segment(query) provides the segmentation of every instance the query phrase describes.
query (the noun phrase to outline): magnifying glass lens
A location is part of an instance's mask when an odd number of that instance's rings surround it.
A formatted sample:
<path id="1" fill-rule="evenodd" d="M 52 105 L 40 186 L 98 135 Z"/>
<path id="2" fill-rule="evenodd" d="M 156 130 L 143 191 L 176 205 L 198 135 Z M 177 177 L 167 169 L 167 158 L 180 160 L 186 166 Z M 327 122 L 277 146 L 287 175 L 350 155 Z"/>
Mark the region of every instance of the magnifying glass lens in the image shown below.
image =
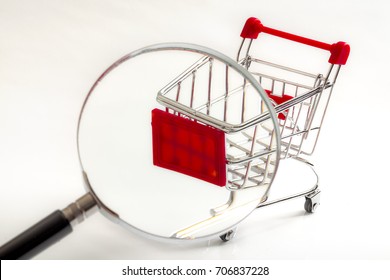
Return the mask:
<path id="1" fill-rule="evenodd" d="M 227 62 L 215 57 L 213 52 L 183 48 L 173 48 L 160 47 L 152 50 L 148 49 L 131 54 L 121 59 L 107 70 L 94 85 L 84 105 L 79 124 L 78 141 L 80 160 L 92 191 L 99 201 L 102 211 L 114 220 L 148 235 L 172 239 L 195 239 L 218 234 L 233 226 L 247 216 L 261 201 L 268 189 L 268 183 L 238 191 L 225 187 L 230 182 L 244 180 L 237 169 L 236 179 L 228 166 L 229 136 L 223 124 L 236 125 L 268 111 L 266 106 L 260 107 L 261 96 L 241 72 L 231 66 L 232 61 Z M 274 125 L 271 117 L 258 132 L 269 138 Z M 161 99 L 190 111 L 193 115 L 181 112 L 164 104 Z M 257 102 L 256 106 L 247 106 L 244 114 L 233 112 L 242 112 L 243 94 L 247 95 L 246 104 Z M 258 180 L 271 180 L 275 165 L 269 171 L 269 178 L 259 176 Z M 194 118 L 195 115 L 205 117 L 206 123 Z M 235 152 L 249 155 L 243 148 Z M 268 161 L 277 159 L 275 152 Z M 220 125 L 209 125 L 215 122 Z"/>

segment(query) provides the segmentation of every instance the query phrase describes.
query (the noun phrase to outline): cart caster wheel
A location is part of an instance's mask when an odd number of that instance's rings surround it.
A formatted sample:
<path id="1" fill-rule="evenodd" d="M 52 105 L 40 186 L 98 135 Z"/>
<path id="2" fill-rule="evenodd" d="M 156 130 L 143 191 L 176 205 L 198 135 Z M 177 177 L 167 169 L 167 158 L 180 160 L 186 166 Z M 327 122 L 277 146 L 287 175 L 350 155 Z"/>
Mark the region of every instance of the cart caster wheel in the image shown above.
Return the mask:
<path id="1" fill-rule="evenodd" d="M 220 236 L 220 239 L 225 242 L 227 242 L 233 239 L 236 234 L 236 229 L 231 229 L 233 230 L 230 230 L 224 234 Z"/>
<path id="2" fill-rule="evenodd" d="M 305 201 L 304 208 L 307 213 L 314 213 L 319 205 L 320 205 L 320 192 L 318 189 L 317 191 L 313 193 L 306 196 L 305 199 L 306 199 Z"/>
<path id="3" fill-rule="evenodd" d="M 318 205 L 317 203 L 312 203 L 314 202 L 310 199 L 306 198 L 306 200 L 304 206 L 305 211 L 309 213 L 314 213 Z"/>

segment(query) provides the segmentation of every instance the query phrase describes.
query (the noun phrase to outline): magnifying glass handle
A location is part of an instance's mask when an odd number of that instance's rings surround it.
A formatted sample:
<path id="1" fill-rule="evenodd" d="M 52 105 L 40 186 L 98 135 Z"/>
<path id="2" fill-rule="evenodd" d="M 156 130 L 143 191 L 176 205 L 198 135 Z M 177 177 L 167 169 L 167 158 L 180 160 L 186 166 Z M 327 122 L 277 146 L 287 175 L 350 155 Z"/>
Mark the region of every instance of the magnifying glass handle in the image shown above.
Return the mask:
<path id="1" fill-rule="evenodd" d="M 81 222 L 85 218 L 85 213 L 96 205 L 96 202 L 89 192 L 64 209 L 55 211 L 46 217 L 2 246 L 0 248 L 0 259 L 29 259 L 47 248 L 72 232 L 72 227 L 71 222 L 76 221 Z"/>
<path id="2" fill-rule="evenodd" d="M 54 243 L 71 232 L 73 231 L 69 221 L 66 218 L 62 211 L 57 210 L 11 240 L 0 248 L 0 259 L 18 259 L 22 258 L 25 259 L 30 258 L 40 252 Z"/>

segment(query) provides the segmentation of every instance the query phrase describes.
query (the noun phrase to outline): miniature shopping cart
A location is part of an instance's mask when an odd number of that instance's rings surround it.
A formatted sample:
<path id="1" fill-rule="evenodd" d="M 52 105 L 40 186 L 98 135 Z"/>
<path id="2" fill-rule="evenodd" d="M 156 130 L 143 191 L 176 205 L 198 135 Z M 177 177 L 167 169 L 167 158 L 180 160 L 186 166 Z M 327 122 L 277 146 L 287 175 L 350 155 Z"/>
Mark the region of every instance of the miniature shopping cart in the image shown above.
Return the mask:
<path id="1" fill-rule="evenodd" d="M 235 60 L 209 48 L 185 43 L 166 43 L 145 47 L 125 55 L 105 70 L 93 85 L 85 98 L 80 114 L 77 127 L 77 149 L 87 193 L 61 211 L 57 210 L 0 248 L 0 258 L 17 258 L 30 256 L 43 249 L 72 231 L 71 222 L 82 221 L 96 205 L 103 214 L 121 225 L 152 237 L 187 240 L 219 236 L 226 242 L 234 236 L 236 226 L 255 209 L 299 197 L 305 197 L 304 209 L 312 214 L 319 204 L 320 194 L 317 175 L 312 165 L 307 159 L 315 150 L 331 95 L 342 65 L 346 64 L 350 50 L 349 45 L 343 42 L 328 44 L 266 27 L 257 18 L 248 18 L 240 35 L 243 39 Z M 261 39 L 276 39 L 277 44 L 293 41 L 283 52 L 294 58 L 290 53 L 290 47 L 299 43 L 330 52 L 328 70 L 312 73 L 313 59 L 304 58 L 298 60 L 302 67 L 282 66 L 274 56 L 270 61 L 259 58 L 267 55 L 253 48 L 253 41 L 260 33 L 276 36 Z M 278 171 L 280 160 L 297 163 L 314 174 L 314 182 L 308 189 L 276 199 L 268 199 L 275 177 L 285 177 L 289 179 L 288 186 L 292 177 Z M 148 147 L 142 135 L 149 137 L 147 133 L 134 134 L 134 129 L 128 129 L 129 120 L 144 126 L 149 120 L 138 121 L 139 110 L 129 110 L 129 105 L 139 101 L 138 91 L 149 99 L 148 92 L 160 89 L 157 94 L 158 108 L 152 109 L 153 166 L 150 160 Z M 143 54 L 152 54 L 141 62 L 136 59 L 113 78 L 109 75 L 122 64 Z M 113 88 L 111 83 L 105 83 L 109 78 L 116 83 L 123 80 L 131 83 L 130 96 L 124 84 Z M 139 77 L 143 78 L 142 70 L 152 77 L 140 84 L 138 90 L 133 89 Z M 155 179 L 147 184 L 139 184 L 138 177 L 143 179 L 145 175 Z M 305 176 L 293 169 L 294 178 L 299 178 L 299 185 Z M 161 51 L 169 51 L 170 57 L 151 55 Z M 98 91 L 102 88 L 107 90 L 104 95 Z M 303 52 L 306 58 L 309 47 Z M 104 85 L 95 91 L 99 84 Z M 187 177 L 176 175 L 184 173 Z M 113 114 L 114 109 L 120 113 Z"/>
<path id="2" fill-rule="evenodd" d="M 269 193 L 280 159 L 295 159 L 313 167 L 304 157 L 313 154 L 321 129 L 330 98 L 341 67 L 347 61 L 350 49 L 347 43 L 327 44 L 266 27 L 257 18 L 248 18 L 240 35 L 243 39 L 237 55 L 237 62 L 257 80 L 257 85 L 236 75 L 227 65 L 219 65 L 212 57 L 204 56 L 165 86 L 158 92 L 157 101 L 164 106 L 165 110 L 155 109 L 152 113 L 153 139 L 153 159 L 154 165 L 188 175 L 227 189 L 234 193 L 256 188 L 262 190 L 262 196 L 257 207 L 261 207 L 302 196 L 306 198 L 304 209 L 308 212 L 313 213 L 319 203 L 319 195 L 318 182 L 308 190 L 271 201 L 267 201 Z M 328 51 L 330 54 L 328 71 L 314 74 L 263 60 L 251 55 L 253 41 L 261 33 L 272 35 Z M 233 232 L 229 232 L 220 238 L 228 240 Z M 253 88 L 260 86 L 263 94 L 259 95 Z M 223 205 L 216 213 L 227 207 Z M 234 205 L 234 194 L 230 202 Z"/>

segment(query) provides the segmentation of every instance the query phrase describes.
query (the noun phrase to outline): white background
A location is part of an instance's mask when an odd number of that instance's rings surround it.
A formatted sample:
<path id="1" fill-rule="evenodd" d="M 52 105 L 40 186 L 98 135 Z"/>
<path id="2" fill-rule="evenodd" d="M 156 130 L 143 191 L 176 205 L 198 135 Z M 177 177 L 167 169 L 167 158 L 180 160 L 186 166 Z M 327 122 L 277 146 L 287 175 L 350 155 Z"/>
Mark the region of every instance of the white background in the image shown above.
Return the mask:
<path id="1" fill-rule="evenodd" d="M 387 159 L 390 153 L 387 148 L 390 95 L 387 91 L 387 74 L 389 59 L 390 36 L 385 30 L 389 23 L 385 1 L 271 1 L 201 1 L 15 1 L 1 0 L 0 5 L 0 245 L 55 209 L 63 208 L 84 193 L 76 150 L 76 129 L 78 114 L 85 96 L 92 84 L 105 68 L 124 54 L 144 46 L 160 42 L 179 41 L 205 45 L 233 57 L 240 41 L 239 34 L 245 19 L 251 16 L 259 17 L 264 24 L 331 43 L 341 40 L 349 42 L 352 50 L 348 64 L 341 73 L 316 153 L 312 160 L 317 166 L 321 180 L 322 195 L 321 206 L 315 215 L 304 214 L 302 199 L 256 211 L 240 225 L 236 238 L 227 244 L 216 240 L 199 244 L 167 244 L 148 240 L 128 232 L 97 213 L 76 228 L 73 233 L 38 256 L 41 259 L 390 259 L 389 190 Z"/>

